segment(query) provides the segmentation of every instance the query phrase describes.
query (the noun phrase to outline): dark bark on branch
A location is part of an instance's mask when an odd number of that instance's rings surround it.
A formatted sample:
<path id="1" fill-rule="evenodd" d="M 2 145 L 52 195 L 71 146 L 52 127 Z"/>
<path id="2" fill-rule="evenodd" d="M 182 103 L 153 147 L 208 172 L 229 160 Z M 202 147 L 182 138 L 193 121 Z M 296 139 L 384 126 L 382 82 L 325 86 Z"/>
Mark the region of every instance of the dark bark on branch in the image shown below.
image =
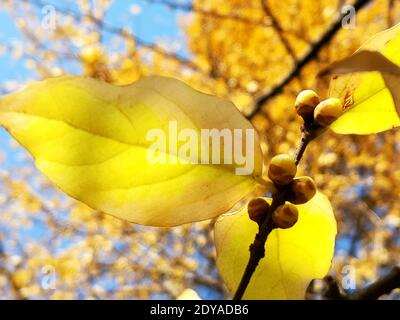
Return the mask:
<path id="1" fill-rule="evenodd" d="M 285 201 L 285 197 L 282 193 L 279 198 L 274 199 L 262 224 L 259 228 L 259 231 L 256 235 L 254 241 L 250 246 L 250 257 L 247 265 L 238 287 L 234 295 L 233 300 L 236 301 L 241 300 L 250 281 L 252 276 L 256 269 L 258 265 L 260 260 L 265 256 L 265 245 L 267 238 L 270 233 L 274 228 L 274 224 L 271 217 L 276 208 L 283 204 Z"/>
<path id="2" fill-rule="evenodd" d="M 225 14 L 212 10 L 205 10 L 192 4 L 185 4 L 177 2 L 166 0 L 145 0 L 149 3 L 163 5 L 169 8 L 174 10 L 178 10 L 186 12 L 191 12 L 204 15 L 204 16 L 216 18 L 220 19 L 233 20 L 233 21 L 245 23 L 253 25 L 260 26 L 270 27 L 271 25 L 270 23 L 266 23 L 262 20 L 257 20 L 243 16 L 233 13 Z"/>
<path id="3" fill-rule="evenodd" d="M 280 40 L 288 54 L 290 55 L 294 63 L 297 63 L 297 57 L 285 35 L 285 33 L 276 17 L 275 16 L 272 12 L 267 2 L 269 0 L 261 0 L 261 5 L 264 11 L 271 20 L 273 26 Z"/>
<path id="4" fill-rule="evenodd" d="M 300 143 L 296 151 L 295 158 L 295 164 L 298 165 L 309 143 L 313 138 L 313 137 L 310 131 L 306 130 L 303 129 L 301 138 Z"/>
<path id="5" fill-rule="evenodd" d="M 251 120 L 256 115 L 259 113 L 265 103 L 271 98 L 275 96 L 281 92 L 285 86 L 289 84 L 294 78 L 298 76 L 304 67 L 317 56 L 323 47 L 328 44 L 335 35 L 341 28 L 342 24 L 342 20 L 345 14 L 341 14 L 338 18 L 326 31 L 321 37 L 318 41 L 312 44 L 310 49 L 302 58 L 298 60 L 291 72 L 284 77 L 281 81 L 265 94 L 259 97 L 256 101 L 253 111 L 248 114 L 247 118 Z M 357 0 L 353 5 L 356 12 L 362 8 L 372 0 Z"/>
<path id="6" fill-rule="evenodd" d="M 341 288 L 336 280 L 332 276 L 328 276 L 324 278 L 327 287 L 325 292 L 323 294 L 323 299 L 338 300 L 375 300 L 380 298 L 383 294 L 388 294 L 395 289 L 400 288 L 400 266 L 395 266 L 389 273 L 378 279 L 374 282 L 366 287 L 358 290 L 351 294 L 345 294 Z"/>
<path id="7" fill-rule="evenodd" d="M 326 276 L 324 279 L 325 283 L 327 287 L 324 293 L 323 294 L 324 299 L 333 300 L 345 300 L 347 299 L 345 293 L 344 295 L 339 285 L 336 280 L 331 276 Z"/>
<path id="8" fill-rule="evenodd" d="M 385 294 L 389 294 L 393 290 L 400 287 L 400 267 L 396 266 L 386 275 L 380 278 L 373 283 L 366 287 L 349 296 L 349 300 L 374 300 Z"/>
<path id="9" fill-rule="evenodd" d="M 264 219 L 254 240 L 249 249 L 250 253 L 250 257 L 238 287 L 234 295 L 233 300 L 241 300 L 250 281 L 252 276 L 256 269 L 260 261 L 265 255 L 265 243 L 271 231 L 276 227 L 272 220 L 272 215 L 276 209 L 286 201 L 289 190 L 282 186 L 277 195 L 274 195 L 272 202 Z M 320 131 L 320 127 L 314 128 L 312 123 L 305 123 L 302 129 L 302 137 L 296 152 L 294 161 L 295 160 L 296 166 L 300 161 L 308 144 L 317 136 Z"/>

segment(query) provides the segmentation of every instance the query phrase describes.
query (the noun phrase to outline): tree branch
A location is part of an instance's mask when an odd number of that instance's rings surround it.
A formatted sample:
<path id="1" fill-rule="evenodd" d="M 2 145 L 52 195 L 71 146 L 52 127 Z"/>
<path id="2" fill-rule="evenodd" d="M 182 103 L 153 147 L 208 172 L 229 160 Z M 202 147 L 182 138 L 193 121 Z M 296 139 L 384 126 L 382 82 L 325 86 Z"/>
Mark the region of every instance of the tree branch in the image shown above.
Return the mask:
<path id="1" fill-rule="evenodd" d="M 260 261 L 265 255 L 265 244 L 269 234 L 276 227 L 272 219 L 272 215 L 279 206 L 285 203 L 289 191 L 288 188 L 282 187 L 277 194 L 273 196 L 272 202 L 264 219 L 254 240 L 249 249 L 250 253 L 250 257 L 238 287 L 234 295 L 233 300 L 241 300 L 247 288 L 252 276 L 256 269 Z M 317 136 L 320 128 L 315 128 L 310 124 L 306 123 L 302 129 L 302 137 L 295 154 L 295 160 L 296 166 L 300 161 L 308 144 Z"/>
<path id="2" fill-rule="evenodd" d="M 295 164 L 298 165 L 309 143 L 312 139 L 312 135 L 311 135 L 310 131 L 302 129 L 302 134 L 300 142 L 295 154 Z"/>
<path id="3" fill-rule="evenodd" d="M 249 25 L 263 27 L 273 27 L 272 23 L 265 21 L 265 19 L 255 19 L 234 13 L 225 14 L 219 12 L 215 10 L 206 10 L 199 7 L 193 4 L 185 4 L 168 0 L 145 0 L 146 2 L 165 6 L 170 9 L 180 11 L 187 12 L 191 12 L 197 14 L 203 15 L 206 17 L 210 17 L 223 20 L 231 20 L 235 22 L 242 23 Z M 285 30 L 285 34 L 289 34 L 306 43 L 309 43 L 308 39 L 305 39 L 303 35 L 298 32 L 291 30 Z"/>
<path id="4" fill-rule="evenodd" d="M 336 21 L 331 25 L 321 37 L 318 41 L 312 44 L 309 50 L 295 65 L 291 72 L 284 77 L 281 81 L 265 94 L 259 97 L 256 101 L 254 109 L 246 117 L 251 120 L 261 110 L 263 105 L 271 98 L 275 96 L 281 92 L 285 86 L 289 84 L 294 78 L 298 76 L 304 67 L 317 56 L 323 47 L 328 44 L 342 26 L 342 20 L 346 12 L 338 17 Z M 372 0 L 357 0 L 353 5 L 356 12 L 362 8 Z"/>
<path id="5" fill-rule="evenodd" d="M 377 280 L 368 286 L 364 288 L 349 296 L 349 300 L 374 300 L 385 294 L 389 294 L 393 290 L 400 287 L 400 266 L 395 266 L 389 273 L 382 277 Z"/>
<path id="6" fill-rule="evenodd" d="M 233 300 L 236 301 L 241 300 L 250 281 L 252 276 L 256 269 L 258 265 L 260 260 L 265 256 L 265 245 L 267 238 L 270 233 L 274 228 L 274 224 L 271 217 L 276 208 L 283 204 L 285 201 L 285 194 L 281 193 L 278 198 L 274 198 L 272 203 L 261 226 L 259 227 L 259 231 L 256 235 L 254 241 L 250 246 L 250 257 L 247 265 L 245 270 L 243 274 L 239 285 L 234 295 Z"/>
<path id="7" fill-rule="evenodd" d="M 174 10 L 178 10 L 186 12 L 191 12 L 201 14 L 207 17 L 211 17 L 221 19 L 233 20 L 239 22 L 255 25 L 259 25 L 269 27 L 272 25 L 261 20 L 257 20 L 245 17 L 245 16 L 238 15 L 234 13 L 230 14 L 225 14 L 212 10 L 205 10 L 198 7 L 193 4 L 176 3 L 172 1 L 166 0 L 145 0 L 149 3 L 163 5 L 169 8 Z"/>
<path id="8" fill-rule="evenodd" d="M 337 281 L 331 276 L 327 276 L 324 278 L 327 288 L 323 294 L 323 299 L 338 300 L 375 300 L 385 294 L 388 294 L 395 289 L 400 288 L 400 266 L 395 266 L 390 272 L 364 288 L 357 290 L 355 293 L 349 294 L 344 293 Z"/>
<path id="9" fill-rule="evenodd" d="M 284 35 L 285 33 L 281 26 L 279 22 L 274 15 L 268 5 L 267 0 L 261 0 L 261 5 L 264 11 L 270 18 L 273 26 L 281 42 L 285 48 L 287 52 L 291 57 L 294 63 L 297 63 L 297 57 L 291 46 L 289 42 Z"/>
<path id="10" fill-rule="evenodd" d="M 345 300 L 347 299 L 345 294 L 343 294 L 341 288 L 336 280 L 336 279 L 329 275 L 323 279 L 325 282 L 327 287 L 325 291 L 323 293 L 323 297 L 324 299 L 335 300 Z"/>

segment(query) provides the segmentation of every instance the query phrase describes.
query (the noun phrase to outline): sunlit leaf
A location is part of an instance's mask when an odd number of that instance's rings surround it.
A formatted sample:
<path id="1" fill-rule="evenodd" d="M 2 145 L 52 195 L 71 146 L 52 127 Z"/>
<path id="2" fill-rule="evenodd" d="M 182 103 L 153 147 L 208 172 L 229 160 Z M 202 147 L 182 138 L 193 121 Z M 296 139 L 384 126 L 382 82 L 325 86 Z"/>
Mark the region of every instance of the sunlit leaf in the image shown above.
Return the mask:
<path id="1" fill-rule="evenodd" d="M 287 229 L 274 229 L 268 237 L 266 244 L 266 257 L 261 260 L 254 274 L 244 295 L 244 299 L 303 299 L 307 287 L 312 279 L 324 277 L 329 270 L 334 251 L 334 244 L 336 232 L 336 223 L 329 200 L 322 193 L 318 193 L 313 199 L 305 204 L 297 206 L 299 210 L 299 219 L 294 227 Z M 249 246 L 253 241 L 258 228 L 256 223 L 249 219 L 245 208 L 236 213 L 223 215 L 218 219 L 215 229 L 215 235 L 217 254 L 217 266 L 226 284 L 232 293 L 236 290 L 249 258 Z"/>
<path id="2" fill-rule="evenodd" d="M 201 153 L 182 164 L 180 155 L 166 147 L 153 156 L 166 155 L 168 163 L 149 163 L 148 148 L 155 143 L 145 138 L 153 128 L 163 129 L 168 134 L 171 121 L 176 123 L 177 131 L 189 128 L 198 132 L 202 129 L 253 129 L 251 125 L 230 102 L 196 91 L 178 80 L 161 77 L 147 77 L 129 86 L 119 87 L 89 78 L 75 77 L 63 77 L 46 80 L 32 85 L 20 92 L 4 97 L 0 100 L 0 123 L 32 154 L 39 169 L 63 191 L 93 208 L 135 223 L 158 226 L 171 226 L 215 217 L 225 212 L 255 187 L 254 177 L 261 175 L 262 167 L 261 151 L 256 133 L 253 141 L 254 145 L 249 155 L 254 161 L 254 169 L 251 175 L 237 175 L 235 168 L 243 166 L 234 158 L 232 164 L 199 164 Z M 244 150 L 246 144 L 246 136 L 244 132 L 240 139 Z M 210 141 L 197 144 L 200 152 Z M 177 149 L 188 142 L 184 140 L 177 143 Z M 167 136 L 167 145 L 173 144 L 173 139 Z"/>
<path id="3" fill-rule="evenodd" d="M 320 72 L 318 76 L 323 76 L 337 74 L 337 75 L 357 72 L 378 71 L 382 73 L 386 73 L 395 75 L 400 76 L 400 67 L 395 64 L 378 51 L 361 50 L 356 52 L 352 55 L 341 60 L 336 61 Z"/>
<path id="4" fill-rule="evenodd" d="M 344 134 L 348 133 L 363 134 L 375 133 L 391 129 L 400 126 L 400 98 L 399 94 L 400 88 L 400 24 L 392 28 L 377 34 L 366 42 L 355 55 L 335 63 L 326 70 L 325 74 L 337 73 L 330 82 L 330 96 L 338 97 L 343 100 L 346 112 L 330 126 L 335 132 Z M 383 54 L 371 54 L 375 51 Z"/>

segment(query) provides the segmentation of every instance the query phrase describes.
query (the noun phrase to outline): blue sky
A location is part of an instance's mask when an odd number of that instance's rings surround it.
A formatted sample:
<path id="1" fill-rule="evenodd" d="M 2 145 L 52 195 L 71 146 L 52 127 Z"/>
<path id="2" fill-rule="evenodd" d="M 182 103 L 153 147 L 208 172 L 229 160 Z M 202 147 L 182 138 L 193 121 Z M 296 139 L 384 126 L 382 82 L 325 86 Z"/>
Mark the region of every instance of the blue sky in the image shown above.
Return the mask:
<path id="1" fill-rule="evenodd" d="M 184 35 L 177 22 L 177 12 L 161 4 L 153 4 L 145 0 L 123 1 L 113 1 L 104 19 L 108 24 L 119 27 L 129 28 L 135 35 L 144 40 L 150 42 L 154 42 L 162 40 L 170 42 L 179 42 L 181 45 L 178 54 L 185 56 L 189 55 L 184 45 Z M 32 71 L 25 66 L 25 60 L 21 59 L 15 59 L 9 54 L 0 54 L 0 87 L 4 88 L 4 84 L 10 81 L 16 81 L 23 84 L 29 79 L 38 77 Z M 0 5 L 0 44 L 12 45 L 18 41 L 24 40 L 23 34 L 18 30 L 12 17 Z M 15 165 L 15 163 L 18 159 L 14 150 L 9 148 L 10 138 L 4 129 L 0 129 L 0 148 L 6 155 L 6 161 L 3 166 Z M 42 1 L 43 3 L 55 5 L 55 9 L 78 11 L 75 1 L 65 0 L 63 1 Z M 106 47 L 110 40 L 112 35 L 106 33 L 103 40 Z M 140 9 L 138 13 L 134 14 L 130 9 L 133 6 Z M 40 6 L 37 10 L 38 17 L 43 17 Z M 80 72 L 71 66 L 70 73 L 75 73 Z M 130 22 L 130 25 L 124 25 Z"/>
<path id="2" fill-rule="evenodd" d="M 177 22 L 177 12 L 172 10 L 161 4 L 153 4 L 146 1 L 137 0 L 135 1 L 114 1 L 107 12 L 105 19 L 106 22 L 114 26 L 121 27 L 128 27 L 134 34 L 140 38 L 150 42 L 155 42 L 161 39 L 165 39 L 170 42 L 173 41 L 184 43 L 184 35 Z M 0 64 L 1 68 L 0 77 L 0 83 L 9 80 L 19 80 L 23 81 L 32 73 L 24 65 L 24 61 L 11 59 L 13 58 L 4 54 L 0 56 Z M 16 40 L 24 40 L 23 36 L 16 26 L 15 22 L 5 10 L 0 7 L 0 41 L 3 43 L 11 44 Z M 77 11 L 76 6 L 73 1 L 47 1 L 44 3 L 55 4 L 56 8 L 66 9 L 70 10 Z M 130 9 L 133 5 L 142 8 L 138 14 L 131 14 Z M 184 55 L 188 54 L 184 45 L 182 45 L 179 54 Z M 106 34 L 104 38 L 105 43 L 110 40 L 110 35 Z M 38 7 L 37 15 L 42 17 L 42 13 Z M 123 23 L 127 21 L 132 23 L 128 26 Z"/>

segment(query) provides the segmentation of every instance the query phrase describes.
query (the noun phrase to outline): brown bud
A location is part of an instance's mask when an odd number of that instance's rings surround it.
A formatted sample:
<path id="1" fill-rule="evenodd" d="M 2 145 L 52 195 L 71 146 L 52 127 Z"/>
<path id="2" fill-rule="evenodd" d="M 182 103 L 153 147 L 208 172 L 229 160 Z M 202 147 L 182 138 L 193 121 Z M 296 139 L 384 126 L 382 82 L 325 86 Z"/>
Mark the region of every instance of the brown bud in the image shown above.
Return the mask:
<path id="1" fill-rule="evenodd" d="M 295 205 L 294 205 L 290 203 L 286 203 L 286 204 L 279 206 L 274 212 L 272 216 L 272 218 L 275 224 L 278 228 L 286 229 L 291 227 L 297 222 L 298 218 L 298 210 Z"/>
<path id="2" fill-rule="evenodd" d="M 332 123 L 341 115 L 342 115 L 343 110 L 341 100 L 337 98 L 330 98 L 328 99 L 323 101 L 318 104 L 314 111 L 314 121 L 323 127 L 329 126 Z"/>
<path id="3" fill-rule="evenodd" d="M 314 180 L 310 177 L 306 176 L 302 176 L 294 179 L 289 186 L 290 190 L 290 194 L 287 200 L 294 204 L 303 204 L 307 202 L 313 198 L 316 193 L 317 189 Z"/>
<path id="4" fill-rule="evenodd" d="M 290 183 L 293 179 L 296 174 L 297 167 L 293 159 L 289 155 L 285 154 L 281 154 L 276 156 L 272 158 L 269 166 L 268 173 L 269 178 L 277 185 L 285 185 Z"/>
<path id="5" fill-rule="evenodd" d="M 256 198 L 251 200 L 248 204 L 247 209 L 248 207 L 248 212 L 250 219 L 258 223 L 259 224 L 261 224 L 269 209 L 269 203 L 265 200 L 261 198 Z"/>
<path id="6" fill-rule="evenodd" d="M 295 102 L 296 113 L 304 119 L 309 119 L 313 117 L 314 110 L 319 103 L 320 101 L 318 94 L 315 91 L 311 90 L 302 90 L 298 95 Z"/>

